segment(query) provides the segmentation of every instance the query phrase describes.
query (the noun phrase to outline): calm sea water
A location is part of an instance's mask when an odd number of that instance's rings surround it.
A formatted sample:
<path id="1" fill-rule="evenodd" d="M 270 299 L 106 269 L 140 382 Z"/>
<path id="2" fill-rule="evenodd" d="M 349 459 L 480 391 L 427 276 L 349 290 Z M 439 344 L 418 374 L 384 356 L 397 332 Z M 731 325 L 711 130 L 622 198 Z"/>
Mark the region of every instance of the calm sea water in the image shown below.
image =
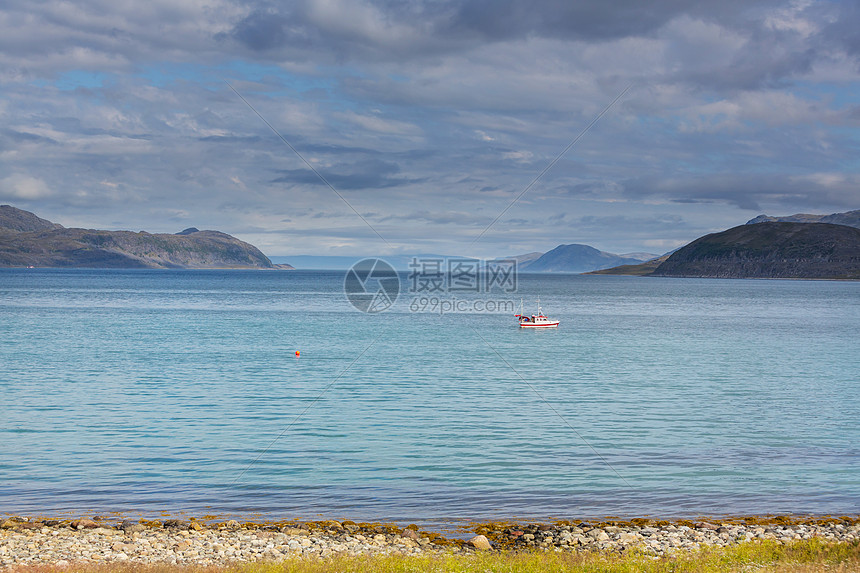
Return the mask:
<path id="1" fill-rule="evenodd" d="M 548 315 L 562 319 L 559 330 L 520 331 L 510 313 L 413 313 L 405 292 L 390 311 L 370 316 L 352 309 L 343 295 L 343 272 L 42 270 L 0 270 L 0 512 L 53 514 L 115 511 L 130 514 L 236 515 L 266 519 L 327 517 L 441 524 L 470 519 L 720 515 L 738 513 L 859 513 L 860 503 L 860 282 L 698 280 L 587 276 L 520 276 L 518 294 L 490 297 L 533 303 L 538 294 Z"/>

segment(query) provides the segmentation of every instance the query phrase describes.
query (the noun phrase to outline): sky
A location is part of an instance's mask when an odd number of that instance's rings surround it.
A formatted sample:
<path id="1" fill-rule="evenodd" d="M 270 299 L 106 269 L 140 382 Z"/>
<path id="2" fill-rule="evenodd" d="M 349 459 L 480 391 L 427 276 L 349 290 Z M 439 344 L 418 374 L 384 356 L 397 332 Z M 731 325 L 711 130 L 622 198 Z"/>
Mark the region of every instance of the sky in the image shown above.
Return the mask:
<path id="1" fill-rule="evenodd" d="M 663 253 L 701 236 L 741 224 L 759 214 L 829 213 L 860 209 L 860 4 L 856 1 L 786 1 L 494 0 L 299 0 L 292 2 L 217 0 L 3 0 L 0 4 L 0 200 L 66 226 L 171 233 L 190 227 L 221 230 L 256 245 L 269 256 L 438 253 L 486 258 L 549 250 L 562 243 L 583 243 L 614 253 Z"/>

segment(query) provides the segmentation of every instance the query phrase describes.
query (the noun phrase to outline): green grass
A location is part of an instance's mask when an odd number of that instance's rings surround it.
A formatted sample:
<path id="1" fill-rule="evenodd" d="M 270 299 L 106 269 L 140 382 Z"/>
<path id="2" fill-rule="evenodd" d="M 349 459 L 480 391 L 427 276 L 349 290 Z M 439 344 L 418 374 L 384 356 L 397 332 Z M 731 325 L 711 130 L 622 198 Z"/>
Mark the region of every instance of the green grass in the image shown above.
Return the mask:
<path id="1" fill-rule="evenodd" d="M 634 551 L 624 555 L 588 553 L 580 554 L 545 552 L 499 552 L 462 556 L 453 555 L 408 557 L 400 556 L 346 556 L 323 559 L 293 559 L 275 563 L 242 564 L 219 567 L 123 564 L 73 565 L 63 568 L 52 566 L 17 567 L 10 570 L 25 573 L 53 573 L 64 571 L 87 573 L 388 573 L 534 573 L 546 571 L 580 573 L 647 573 L 788 572 L 792 573 L 833 572 L 860 572 L 860 543 L 830 543 L 814 539 L 782 545 L 775 542 L 747 543 L 727 548 L 715 548 L 692 552 L 683 552 L 673 557 L 654 558 Z"/>

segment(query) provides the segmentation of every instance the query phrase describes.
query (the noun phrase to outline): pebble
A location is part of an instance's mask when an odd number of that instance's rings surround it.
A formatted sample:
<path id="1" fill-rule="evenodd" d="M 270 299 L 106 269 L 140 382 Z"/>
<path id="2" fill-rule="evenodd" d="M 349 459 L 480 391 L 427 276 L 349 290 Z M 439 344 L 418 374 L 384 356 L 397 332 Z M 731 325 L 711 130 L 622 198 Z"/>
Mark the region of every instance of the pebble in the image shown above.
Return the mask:
<path id="1" fill-rule="evenodd" d="M 559 524 L 507 525 L 496 529 L 491 525 L 477 527 L 478 533 L 467 541 L 445 538 L 437 534 L 419 531 L 415 525 L 402 529 L 387 526 L 332 522 L 288 525 L 284 527 L 243 524 L 233 520 L 219 525 L 171 520 L 146 524 L 126 521 L 112 525 L 84 519 L 65 523 L 10 517 L 0 521 L 0 570 L 20 565 L 50 563 L 63 567 L 79 562 L 124 562 L 216 565 L 234 562 L 273 561 L 302 556 L 326 557 L 331 555 L 456 553 L 465 554 L 496 549 L 535 549 L 553 551 L 598 551 L 621 552 L 634 549 L 657 556 L 708 546 L 726 546 L 739 543 L 771 540 L 781 543 L 815 537 L 838 542 L 860 542 L 860 522 L 750 525 L 698 522 L 691 527 L 686 525 L 619 525 Z"/>

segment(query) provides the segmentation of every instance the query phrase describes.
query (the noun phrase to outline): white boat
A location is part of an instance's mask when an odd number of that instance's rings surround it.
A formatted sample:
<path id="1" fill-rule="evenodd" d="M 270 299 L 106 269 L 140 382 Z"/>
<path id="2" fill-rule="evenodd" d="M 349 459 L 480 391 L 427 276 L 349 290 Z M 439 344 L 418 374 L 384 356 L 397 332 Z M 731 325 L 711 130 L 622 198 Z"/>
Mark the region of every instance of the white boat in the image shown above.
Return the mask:
<path id="1" fill-rule="evenodd" d="M 538 314 L 529 316 L 523 314 L 523 304 L 521 299 L 521 313 L 514 316 L 518 319 L 521 328 L 553 328 L 558 327 L 560 321 L 550 319 L 543 314 L 539 298 L 538 301 Z"/>

